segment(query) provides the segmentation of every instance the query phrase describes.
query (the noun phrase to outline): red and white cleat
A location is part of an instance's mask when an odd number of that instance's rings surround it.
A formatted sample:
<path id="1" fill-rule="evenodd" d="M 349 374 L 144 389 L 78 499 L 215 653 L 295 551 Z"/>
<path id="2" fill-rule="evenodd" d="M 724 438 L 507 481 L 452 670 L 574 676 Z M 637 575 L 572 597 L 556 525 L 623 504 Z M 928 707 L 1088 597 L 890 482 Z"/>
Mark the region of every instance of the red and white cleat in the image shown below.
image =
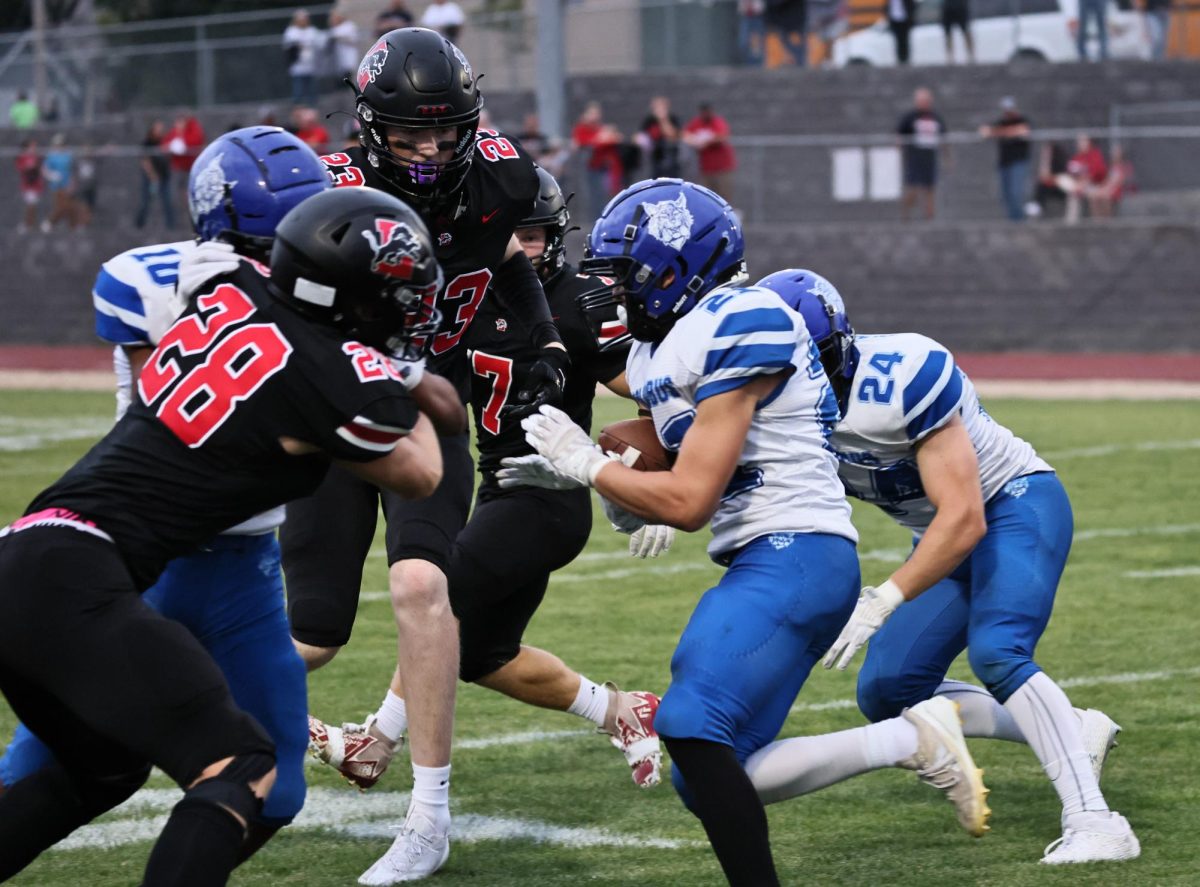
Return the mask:
<path id="1" fill-rule="evenodd" d="M 345 779 L 362 791 L 371 788 L 385 772 L 393 756 L 403 744 L 403 737 L 396 741 L 389 740 L 375 724 L 375 717 L 372 713 L 363 724 L 344 723 L 340 728 L 327 724 L 312 716 L 308 716 L 309 736 L 309 750 L 314 758 L 337 769 Z"/>
<path id="2" fill-rule="evenodd" d="M 612 745 L 622 752 L 631 769 L 633 781 L 639 788 L 650 788 L 660 783 L 661 750 L 659 737 L 653 726 L 654 718 L 660 703 L 660 698 L 655 694 L 644 691 L 626 692 L 620 690 L 614 685 L 608 682 L 607 687 L 615 693 L 615 704 L 612 729 L 601 731 L 609 734 Z"/>

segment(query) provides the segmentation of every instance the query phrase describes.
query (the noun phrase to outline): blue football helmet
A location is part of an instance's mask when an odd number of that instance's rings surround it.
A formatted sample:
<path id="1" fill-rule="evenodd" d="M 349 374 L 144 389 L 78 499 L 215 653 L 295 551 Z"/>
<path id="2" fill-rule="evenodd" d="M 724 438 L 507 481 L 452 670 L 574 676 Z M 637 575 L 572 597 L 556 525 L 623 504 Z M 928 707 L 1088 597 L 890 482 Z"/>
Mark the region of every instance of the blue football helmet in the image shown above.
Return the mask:
<path id="1" fill-rule="evenodd" d="M 802 315 L 809 333 L 817 346 L 823 366 L 831 379 L 852 378 L 857 365 L 857 350 L 854 344 L 854 331 L 848 319 L 842 297 L 832 283 L 822 276 L 808 269 L 786 269 L 764 277 L 756 285 L 773 291 L 780 296 L 787 305 Z"/>
<path id="2" fill-rule="evenodd" d="M 278 127 L 252 126 L 228 132 L 210 143 L 196 159 L 189 176 L 189 208 L 195 232 L 201 240 L 222 240 L 232 244 L 238 252 L 264 262 L 268 259 L 277 223 L 294 207 L 308 197 L 332 187 L 328 173 L 313 150 L 295 136 Z"/>
<path id="3" fill-rule="evenodd" d="M 661 341 L 680 317 L 689 312 L 704 295 L 722 284 L 742 282 L 746 277 L 743 236 L 740 224 L 729 204 L 712 190 L 680 179 L 663 178 L 638 182 L 611 199 L 589 235 L 580 271 L 614 279 L 618 296 L 623 299 L 629 334 L 642 341 Z"/>

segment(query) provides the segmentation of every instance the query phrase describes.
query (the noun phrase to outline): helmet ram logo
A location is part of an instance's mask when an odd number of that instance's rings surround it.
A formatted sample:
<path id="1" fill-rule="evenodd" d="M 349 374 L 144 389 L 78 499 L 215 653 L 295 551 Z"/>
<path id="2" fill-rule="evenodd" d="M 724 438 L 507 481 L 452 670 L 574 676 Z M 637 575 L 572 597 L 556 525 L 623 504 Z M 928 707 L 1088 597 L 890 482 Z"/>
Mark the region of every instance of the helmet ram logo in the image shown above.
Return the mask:
<path id="1" fill-rule="evenodd" d="M 373 231 L 362 231 L 362 235 L 370 244 L 374 254 L 370 270 L 375 274 L 406 281 L 411 280 L 415 262 L 421 250 L 417 237 L 407 224 L 390 219 L 382 219 L 376 218 Z"/>
<path id="2" fill-rule="evenodd" d="M 647 231 L 651 236 L 673 249 L 680 249 L 687 241 L 690 236 L 694 219 L 686 203 L 685 194 L 681 192 L 675 200 L 655 203 L 643 203 L 642 206 L 648 217 Z"/>
<path id="3" fill-rule="evenodd" d="M 827 280 L 823 277 L 813 275 L 812 284 L 806 291 L 822 299 L 836 311 L 844 313 L 845 309 L 843 300 L 836 288 Z"/>
<path id="4" fill-rule="evenodd" d="M 360 91 L 365 89 L 370 83 L 374 83 L 375 79 L 382 74 L 389 54 L 389 48 L 385 39 L 381 38 L 368 52 L 363 58 L 357 73 L 357 84 Z"/>
<path id="5" fill-rule="evenodd" d="M 236 185 L 236 181 L 228 181 L 221 166 L 224 153 L 218 153 L 193 179 L 193 185 L 189 198 L 193 214 L 197 217 L 206 215 L 216 209 L 224 198 L 226 193 L 226 188 Z"/>

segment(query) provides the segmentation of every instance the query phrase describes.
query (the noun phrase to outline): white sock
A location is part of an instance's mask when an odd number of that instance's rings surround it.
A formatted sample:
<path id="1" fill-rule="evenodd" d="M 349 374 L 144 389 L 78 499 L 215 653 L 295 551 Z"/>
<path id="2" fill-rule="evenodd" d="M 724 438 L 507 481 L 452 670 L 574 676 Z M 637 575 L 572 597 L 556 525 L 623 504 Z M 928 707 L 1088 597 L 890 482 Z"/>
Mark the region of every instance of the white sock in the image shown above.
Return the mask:
<path id="1" fill-rule="evenodd" d="M 1061 688 L 1043 672 L 1037 672 L 1004 703 L 1023 733 L 1057 792 L 1063 805 L 1063 820 L 1081 813 L 1105 813 L 1108 809 L 1093 772 L 1089 756 L 1084 748 L 1078 716 Z"/>
<path id="2" fill-rule="evenodd" d="M 449 790 L 451 766 L 435 767 L 424 767 L 414 763 L 412 767 L 414 780 L 411 802 L 411 807 L 417 807 L 437 825 L 449 825 Z"/>
<path id="3" fill-rule="evenodd" d="M 894 765 L 914 754 L 917 748 L 917 731 L 912 724 L 900 717 L 836 733 L 781 740 L 770 744 L 756 752 L 746 761 L 745 769 L 763 802 L 769 804 L 812 792 L 859 774 Z"/>
<path id="4" fill-rule="evenodd" d="M 959 704 L 964 736 L 975 738 L 989 738 L 1021 743 L 1025 743 L 1025 737 L 1011 714 L 984 688 L 960 681 L 946 680 L 934 691 L 936 695 L 945 696 Z"/>
<path id="5" fill-rule="evenodd" d="M 407 727 L 407 714 L 405 700 L 389 689 L 376 714 L 376 725 L 383 734 L 393 741 L 398 740 L 404 733 Z"/>
<path id="6" fill-rule="evenodd" d="M 604 729 L 609 703 L 609 692 L 607 688 L 596 684 L 580 674 L 580 685 L 576 698 L 567 711 L 570 713 L 591 721 L 599 728 Z"/>

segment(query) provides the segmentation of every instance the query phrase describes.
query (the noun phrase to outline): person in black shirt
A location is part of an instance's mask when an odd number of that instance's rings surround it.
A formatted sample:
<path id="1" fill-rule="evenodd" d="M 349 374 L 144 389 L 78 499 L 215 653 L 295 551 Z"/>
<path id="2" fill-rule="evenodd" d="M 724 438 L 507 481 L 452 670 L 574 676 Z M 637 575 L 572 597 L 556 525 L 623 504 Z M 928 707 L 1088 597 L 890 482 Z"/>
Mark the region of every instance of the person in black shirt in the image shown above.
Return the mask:
<path id="1" fill-rule="evenodd" d="M 647 157 L 650 177 L 678 177 L 681 173 L 679 148 L 682 126 L 676 117 L 671 113 L 669 99 L 663 96 L 656 96 L 650 100 L 649 113 L 643 122 L 635 140 Z"/>
<path id="2" fill-rule="evenodd" d="M 257 722 L 235 705 L 220 670 L 187 629 L 151 610 L 140 597 L 169 562 L 236 523 L 316 488 L 333 460 L 403 496 L 427 496 L 441 479 L 436 437 L 380 351 L 404 348 L 432 327 L 421 301 L 440 277 L 428 233 L 414 212 L 387 194 L 332 191 L 316 194 L 285 215 L 276 232 L 270 269 L 248 260 L 208 283 L 161 340 L 141 371 L 134 403 L 116 426 L 58 481 L 37 496 L 22 517 L 0 531 L 0 688 L 17 715 L 54 752 L 57 762 L 20 781 L 0 797 L 0 881 L 22 870 L 42 851 L 134 793 L 157 765 L 185 790 L 149 856 L 145 885 L 223 885 L 241 852 L 247 822 L 257 813 L 274 779 L 274 746 Z"/>
<path id="3" fill-rule="evenodd" d="M 919 200 L 922 204 L 924 217 L 931 220 L 934 215 L 934 198 L 938 175 L 938 157 L 942 136 L 946 131 L 945 123 L 933 108 L 933 96 L 928 88 L 919 88 L 914 93 L 914 107 L 901 118 L 896 131 L 902 138 L 903 171 L 904 191 L 902 198 L 902 217 L 908 219 L 914 206 Z"/>
<path id="4" fill-rule="evenodd" d="M 1001 117 L 991 125 L 980 127 L 980 136 L 996 139 L 998 148 L 998 171 L 1001 196 L 1009 219 L 1016 221 L 1023 221 L 1026 215 L 1025 204 L 1029 193 L 1028 184 L 1030 168 L 1030 123 L 1018 110 L 1015 98 L 1006 97 L 1001 100 Z"/>
<path id="5" fill-rule="evenodd" d="M 483 101 L 475 74 L 462 51 L 433 30 L 409 28 L 384 34 L 366 53 L 354 79 L 361 146 L 323 157 L 336 186 L 368 186 L 399 196 L 420 213 L 430 229 L 446 281 L 436 300 L 443 324 L 429 342 L 429 368 L 455 383 L 463 403 L 468 399 L 471 374 L 462 342 L 484 304 L 499 299 L 534 351 L 526 385 L 510 403 L 527 414 L 545 403 L 561 403 L 569 359 L 551 315 L 537 275 L 512 231 L 531 210 L 539 188 L 533 163 L 517 142 L 494 130 L 478 129 Z M 415 789 L 406 822 L 390 851 L 363 876 L 363 883 L 387 884 L 432 874 L 448 857 L 450 748 L 458 667 L 458 626 L 449 602 L 446 576 L 451 548 L 469 513 L 474 472 L 464 427 L 439 429 L 445 478 L 434 495 L 419 503 L 405 503 L 383 493 L 389 584 L 399 637 L 397 669 L 382 706 L 363 724 L 341 729 L 312 718 L 309 737 L 315 754 L 362 787 L 370 787 L 385 769 L 403 732 L 408 728 Z M 333 472 L 316 495 L 290 504 L 280 538 L 293 638 L 311 670 L 328 662 L 349 639 L 357 607 L 363 564 L 373 539 L 381 492 L 344 472 Z"/>

